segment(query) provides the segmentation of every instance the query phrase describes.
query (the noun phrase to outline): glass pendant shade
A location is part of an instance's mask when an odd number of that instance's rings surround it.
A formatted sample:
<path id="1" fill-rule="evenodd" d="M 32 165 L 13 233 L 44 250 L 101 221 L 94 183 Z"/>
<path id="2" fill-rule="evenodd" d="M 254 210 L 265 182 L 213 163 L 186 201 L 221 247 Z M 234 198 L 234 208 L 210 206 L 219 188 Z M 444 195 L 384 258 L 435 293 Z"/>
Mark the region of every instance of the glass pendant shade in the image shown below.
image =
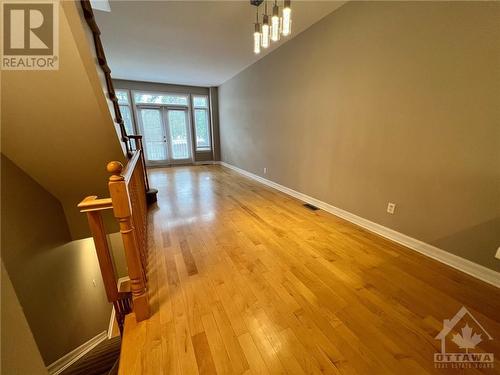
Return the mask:
<path id="1" fill-rule="evenodd" d="M 262 31 L 262 47 L 264 48 L 268 48 L 270 43 L 270 31 L 269 18 L 266 13 L 263 18 Z"/>
<path id="2" fill-rule="evenodd" d="M 281 36 L 285 37 L 291 34 L 292 23 L 291 12 L 292 14 L 291 4 L 291 0 L 283 0 L 283 7 L 282 12 L 278 4 L 278 0 L 274 0 L 271 14 L 268 14 L 267 3 L 273 0 L 251 0 L 251 5 L 256 6 L 256 20 L 254 34 L 254 53 L 258 54 L 261 52 L 261 48 L 268 48 L 272 42 L 276 42 L 280 40 Z M 262 25 L 259 21 L 259 6 L 264 2 L 265 10 L 263 14 Z"/>
<path id="3" fill-rule="evenodd" d="M 280 32 L 279 27 L 280 26 L 279 9 L 278 5 L 276 3 L 273 7 L 273 14 L 271 20 L 271 40 L 274 41 L 278 41 Z"/>
<path id="4" fill-rule="evenodd" d="M 284 4 L 283 13 L 282 33 L 284 36 L 288 36 L 291 32 L 291 9 L 290 5 L 291 1 L 289 0 L 285 0 Z"/>
<path id="5" fill-rule="evenodd" d="M 261 39 L 261 27 L 260 23 L 255 23 L 254 42 L 254 52 L 255 54 L 259 54 L 260 53 Z"/>

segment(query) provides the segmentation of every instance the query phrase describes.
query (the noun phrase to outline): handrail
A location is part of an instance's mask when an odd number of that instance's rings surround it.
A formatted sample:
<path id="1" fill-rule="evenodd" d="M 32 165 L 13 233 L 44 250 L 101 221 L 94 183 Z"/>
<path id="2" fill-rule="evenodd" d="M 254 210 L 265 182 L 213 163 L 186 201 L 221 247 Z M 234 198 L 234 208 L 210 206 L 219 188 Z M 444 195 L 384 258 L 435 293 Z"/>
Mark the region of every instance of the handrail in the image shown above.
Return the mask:
<path id="1" fill-rule="evenodd" d="M 98 199 L 97 196 L 89 196 L 85 198 L 76 206 L 81 209 L 80 212 L 86 212 L 103 210 L 110 209 L 113 207 L 111 198 L 108 198 Z"/>
<path id="2" fill-rule="evenodd" d="M 135 141 L 135 151 L 139 150 L 143 150 L 142 136 L 138 135 L 128 135 L 125 126 L 111 76 L 111 70 L 108 65 L 100 37 L 101 32 L 96 22 L 90 1 L 91 0 L 82 0 L 80 1 L 83 11 L 84 17 L 90 29 L 93 36 L 95 49 L 98 62 L 104 74 L 109 99 L 112 100 L 115 117 L 114 121 L 118 124 L 120 129 L 121 140 L 125 145 L 126 153 L 129 160 L 133 157 L 132 139 Z M 143 156 L 141 163 L 144 174 L 145 186 L 147 195 L 145 196 L 149 205 L 157 201 L 156 195 L 158 191 L 150 188 L 148 177 L 146 171 L 146 164 Z"/>
<path id="3" fill-rule="evenodd" d="M 130 137 L 127 133 L 121 113 L 111 77 L 111 70 L 108 65 L 100 37 L 101 32 L 96 22 L 90 1 L 91 0 L 80 0 L 83 11 L 84 17 L 92 33 L 94 41 L 94 46 L 96 53 L 98 62 L 104 74 L 109 99 L 112 100 L 115 117 L 114 121 L 119 125 L 120 130 L 121 140 L 125 145 L 127 157 L 131 157 L 131 152 Z"/>

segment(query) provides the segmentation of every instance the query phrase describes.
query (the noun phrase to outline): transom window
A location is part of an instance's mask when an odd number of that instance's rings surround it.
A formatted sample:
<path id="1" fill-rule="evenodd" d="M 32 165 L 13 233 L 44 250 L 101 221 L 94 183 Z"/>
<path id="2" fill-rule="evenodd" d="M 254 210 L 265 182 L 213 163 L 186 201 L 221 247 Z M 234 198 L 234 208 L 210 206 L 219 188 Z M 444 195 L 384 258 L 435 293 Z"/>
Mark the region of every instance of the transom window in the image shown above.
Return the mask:
<path id="1" fill-rule="evenodd" d="M 134 100 L 136 104 L 150 104 L 171 105 L 175 105 L 188 106 L 188 95 L 164 94 L 147 93 L 141 92 L 137 92 L 139 93 L 134 93 Z"/>
<path id="2" fill-rule="evenodd" d="M 208 97 L 204 96 L 193 96 L 193 107 L 209 108 L 208 107 Z"/>

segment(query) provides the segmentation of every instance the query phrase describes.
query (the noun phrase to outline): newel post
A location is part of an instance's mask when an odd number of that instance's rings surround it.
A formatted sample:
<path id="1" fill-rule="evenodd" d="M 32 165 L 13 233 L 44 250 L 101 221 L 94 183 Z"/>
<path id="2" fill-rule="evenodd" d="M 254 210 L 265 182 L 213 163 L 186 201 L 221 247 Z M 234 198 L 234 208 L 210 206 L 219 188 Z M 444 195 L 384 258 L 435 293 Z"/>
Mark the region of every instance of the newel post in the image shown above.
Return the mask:
<path id="1" fill-rule="evenodd" d="M 107 169 L 111 174 L 108 185 L 113 205 L 114 216 L 118 219 L 124 247 L 130 280 L 130 284 L 133 302 L 133 308 L 137 321 L 141 321 L 149 318 L 150 314 L 150 310 L 145 277 L 145 270 L 143 269 L 140 254 L 139 243 L 137 240 L 137 235 L 133 224 L 132 211 L 126 179 L 122 175 L 123 165 L 119 162 L 114 161 L 107 164 Z"/>

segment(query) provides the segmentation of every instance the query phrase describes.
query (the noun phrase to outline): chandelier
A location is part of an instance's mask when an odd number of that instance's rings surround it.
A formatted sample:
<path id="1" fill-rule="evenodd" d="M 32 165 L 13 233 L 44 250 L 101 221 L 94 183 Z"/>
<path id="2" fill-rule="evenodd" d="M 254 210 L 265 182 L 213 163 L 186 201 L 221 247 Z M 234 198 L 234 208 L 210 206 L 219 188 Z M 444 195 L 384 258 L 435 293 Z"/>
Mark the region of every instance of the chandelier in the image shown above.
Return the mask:
<path id="1" fill-rule="evenodd" d="M 280 8 L 278 4 L 278 0 L 274 0 L 271 15 L 268 14 L 268 0 L 250 0 L 251 5 L 256 6 L 256 21 L 254 25 L 254 53 L 258 54 L 261 52 L 261 48 L 268 48 L 271 43 L 279 41 L 281 36 L 285 37 L 291 34 L 291 26 L 292 22 L 291 17 L 291 0 L 284 0 L 282 10 L 280 16 Z M 262 15 L 262 25 L 259 21 L 259 8 L 262 3 L 264 3 L 264 12 Z"/>

